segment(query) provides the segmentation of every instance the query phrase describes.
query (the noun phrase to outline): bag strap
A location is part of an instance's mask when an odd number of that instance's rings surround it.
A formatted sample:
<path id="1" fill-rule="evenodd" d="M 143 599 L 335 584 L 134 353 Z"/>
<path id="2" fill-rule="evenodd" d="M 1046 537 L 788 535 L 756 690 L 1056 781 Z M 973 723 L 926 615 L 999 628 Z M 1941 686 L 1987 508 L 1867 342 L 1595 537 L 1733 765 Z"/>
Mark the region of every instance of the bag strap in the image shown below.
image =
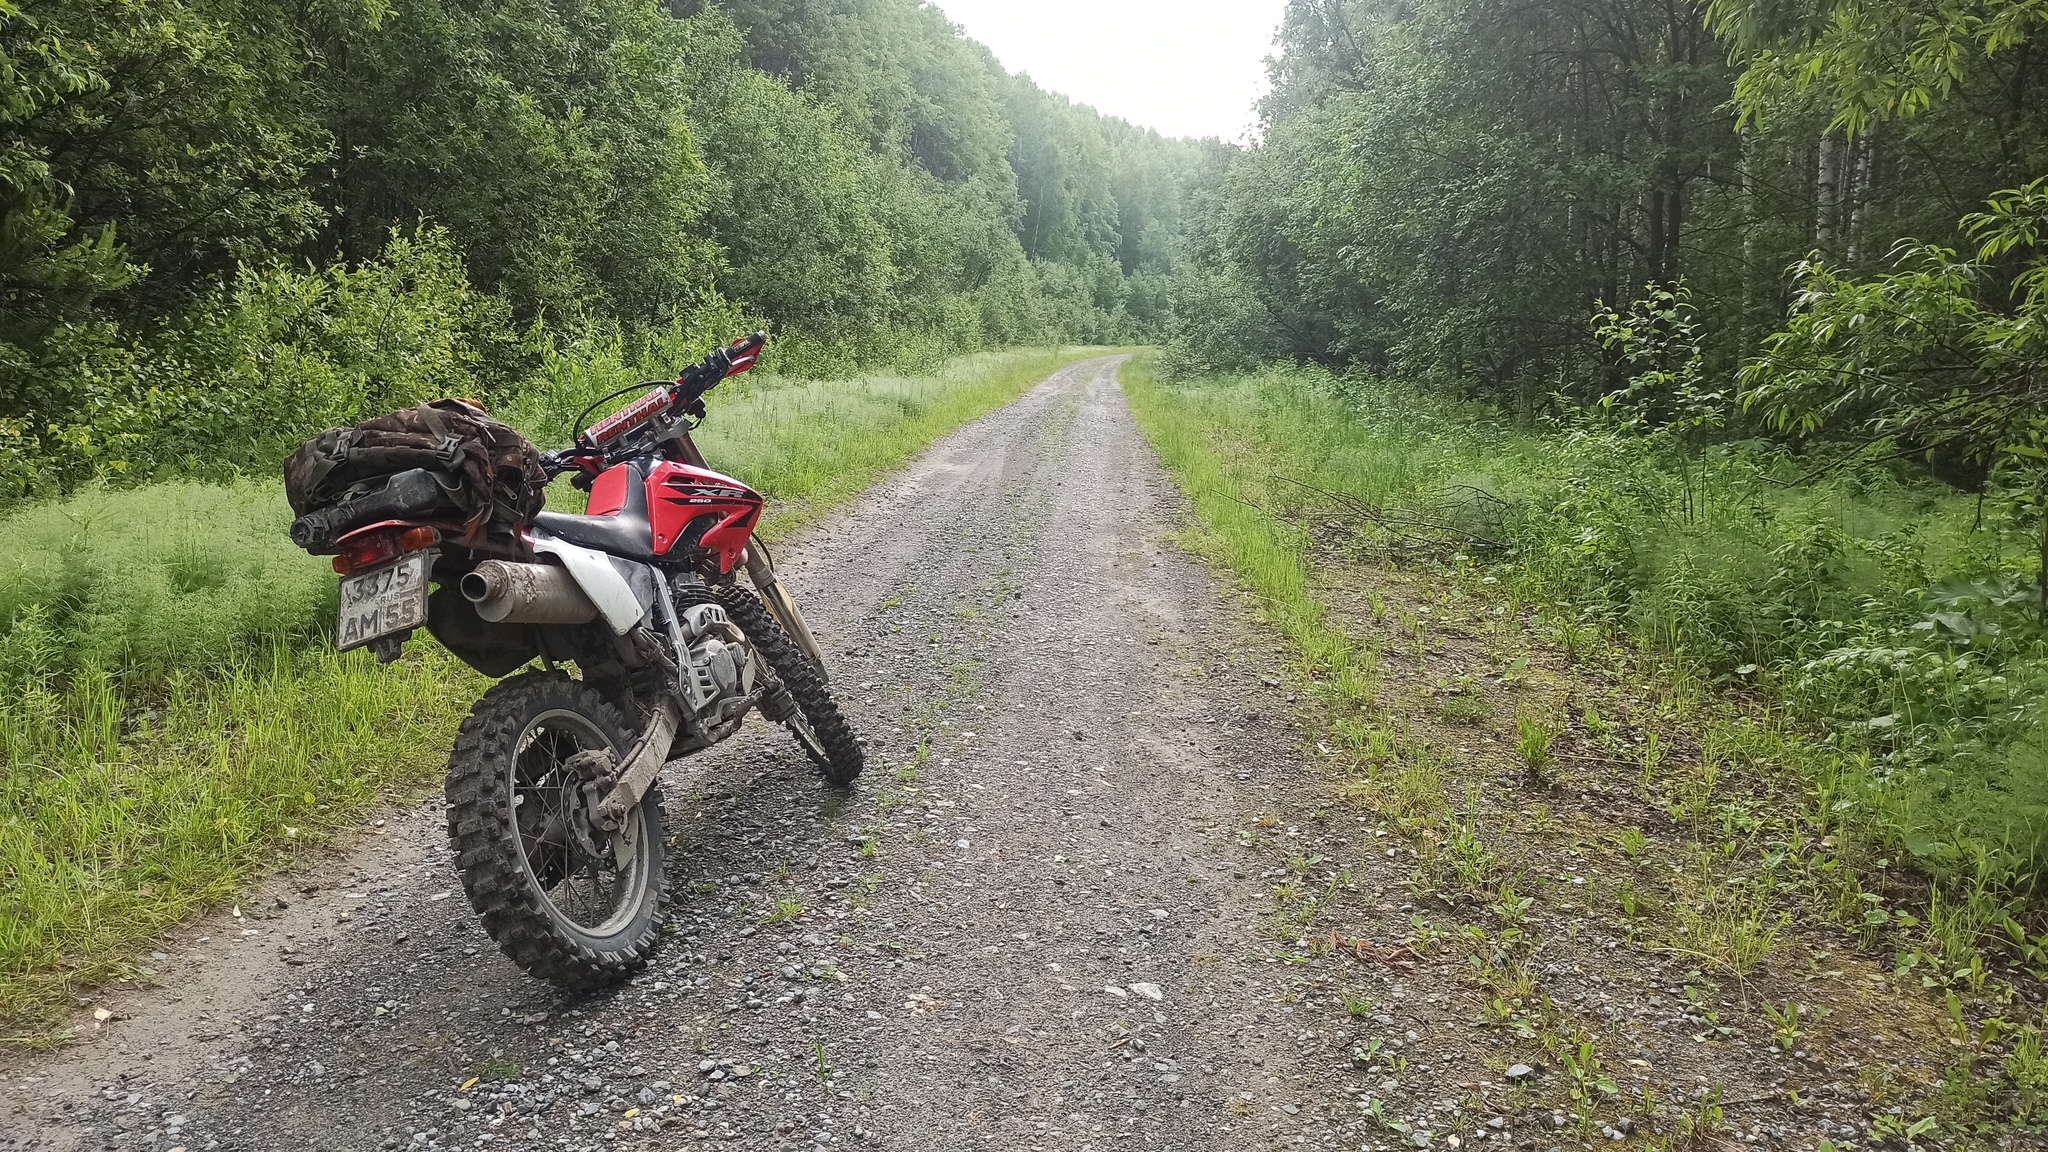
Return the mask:
<path id="1" fill-rule="evenodd" d="M 306 494 L 310 496 L 323 490 L 325 478 L 338 466 L 352 459 L 359 436 L 358 430 L 352 428 L 340 429 L 332 444 L 318 448 L 312 456 L 305 487 Z"/>

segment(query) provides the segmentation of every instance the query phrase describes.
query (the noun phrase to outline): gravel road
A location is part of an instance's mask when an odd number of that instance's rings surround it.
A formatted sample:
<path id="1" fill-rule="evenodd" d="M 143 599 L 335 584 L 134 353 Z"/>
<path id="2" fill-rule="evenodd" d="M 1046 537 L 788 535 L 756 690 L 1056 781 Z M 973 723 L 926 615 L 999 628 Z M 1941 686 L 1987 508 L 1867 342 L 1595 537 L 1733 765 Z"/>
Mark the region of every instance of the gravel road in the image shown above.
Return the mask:
<path id="1" fill-rule="evenodd" d="M 307 875 L 281 877 L 237 910 L 191 927 L 155 957 L 161 984 L 97 1001 L 113 1014 L 65 1051 L 4 1057 L 0 1147 L 45 1149 L 734 1148 L 1031 1149 L 1357 1147 L 1344 1012 L 1308 1002 L 1262 932 L 1273 855 L 1240 844 L 1248 814 L 1270 809 L 1306 775 L 1274 644 L 1258 635 L 1202 566 L 1171 547 L 1181 500 L 1131 422 L 1108 358 L 1064 368 L 1012 405 L 953 433 L 910 468 L 783 549 L 782 566 L 834 661 L 835 687 L 870 748 L 869 774 L 849 796 L 822 787 L 781 732 L 763 729 L 668 771 L 676 916 L 654 967 L 597 999 L 566 1000 L 514 970 L 476 926 L 450 869 L 438 805 L 387 813 L 348 857 Z M 1428 1077 L 1488 1076 L 1478 1054 Z"/>

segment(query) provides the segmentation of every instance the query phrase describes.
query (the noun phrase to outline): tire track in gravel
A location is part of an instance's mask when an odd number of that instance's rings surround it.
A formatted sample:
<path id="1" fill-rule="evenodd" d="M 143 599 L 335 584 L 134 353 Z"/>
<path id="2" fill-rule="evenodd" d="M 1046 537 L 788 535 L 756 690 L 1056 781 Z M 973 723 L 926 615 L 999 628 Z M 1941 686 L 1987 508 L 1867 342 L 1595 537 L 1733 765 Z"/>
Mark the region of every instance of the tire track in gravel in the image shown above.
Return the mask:
<path id="1" fill-rule="evenodd" d="M 458 894 L 435 804 L 395 814 L 349 858 L 307 876 L 282 877 L 247 903 L 249 917 L 198 923 L 165 948 L 163 987 L 109 998 L 115 1017 L 61 1054 L 11 1054 L 0 1067 L 0 1147 L 188 1149 L 354 1148 L 1170 1148 L 1326 1146 L 1345 1074 L 1341 1051 L 1257 933 L 1269 906 L 1249 870 L 1271 863 L 1234 838 L 1248 811 L 1269 811 L 1308 777 L 1279 681 L 1261 667 L 1280 659 L 1200 566 L 1165 542 L 1184 507 L 1124 408 L 1112 357 L 1066 367 L 1010 406 L 953 433 L 907 470 L 788 547 L 781 566 L 834 658 L 835 688 L 870 747 L 870 773 L 849 797 L 822 787 L 782 732 L 763 729 L 668 771 L 675 914 L 656 963 L 626 987 L 571 1001 L 522 976 L 489 945 Z"/>

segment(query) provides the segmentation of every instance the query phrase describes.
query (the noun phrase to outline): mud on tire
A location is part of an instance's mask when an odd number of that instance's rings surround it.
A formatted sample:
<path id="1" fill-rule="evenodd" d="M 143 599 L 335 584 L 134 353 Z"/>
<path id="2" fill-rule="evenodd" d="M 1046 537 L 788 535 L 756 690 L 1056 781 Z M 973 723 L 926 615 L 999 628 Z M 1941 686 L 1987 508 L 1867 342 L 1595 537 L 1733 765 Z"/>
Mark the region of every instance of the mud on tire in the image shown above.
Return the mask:
<path id="1" fill-rule="evenodd" d="M 798 646 L 783 631 L 754 592 L 737 584 L 718 589 L 717 598 L 788 690 L 798 712 L 784 721 L 826 780 L 837 787 L 851 786 L 864 769 L 864 752 L 816 667 Z"/>
<path id="2" fill-rule="evenodd" d="M 549 813 L 575 802 L 549 773 L 565 773 L 559 762 L 573 752 L 604 746 L 622 758 L 635 737 L 623 715 L 589 686 L 556 672 L 530 672 L 502 681 L 486 692 L 462 726 L 447 768 L 448 830 L 467 898 L 504 954 L 528 973 L 570 990 L 596 989 L 617 981 L 648 962 L 668 906 L 660 789 L 652 786 L 627 821 L 637 824 L 637 843 L 628 868 L 616 868 L 617 843 L 606 841 L 610 854 L 590 857 Z M 615 882 L 608 890 L 600 881 L 605 860 L 611 860 Z"/>

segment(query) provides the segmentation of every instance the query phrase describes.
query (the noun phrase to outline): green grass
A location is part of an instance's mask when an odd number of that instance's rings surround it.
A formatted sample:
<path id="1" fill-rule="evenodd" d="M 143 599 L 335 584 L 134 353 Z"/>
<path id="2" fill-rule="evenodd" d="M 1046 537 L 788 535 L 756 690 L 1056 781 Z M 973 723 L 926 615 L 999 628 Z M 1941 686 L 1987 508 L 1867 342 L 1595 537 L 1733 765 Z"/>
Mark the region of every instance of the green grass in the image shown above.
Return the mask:
<path id="1" fill-rule="evenodd" d="M 0 517 L 0 953 L 0 1033 L 28 1041 L 50 1039 L 74 990 L 104 980 L 142 975 L 132 958 L 167 927 L 290 858 L 293 850 L 357 819 L 380 798 L 415 796 L 437 776 L 457 726 L 485 682 L 424 638 L 393 668 L 331 650 L 336 581 L 326 561 L 297 551 L 284 535 L 291 516 L 274 481 L 224 485 L 172 483 L 82 493 Z M 716 393 L 700 442 L 714 465 L 758 485 L 771 499 L 770 538 L 822 516 L 959 424 L 1000 406 L 1085 350 L 1026 350 L 959 358 L 930 378 L 883 376 L 824 382 L 761 378 Z M 512 405 L 508 414 L 547 443 L 546 420 L 580 398 L 567 389 Z"/>
<path id="2" fill-rule="evenodd" d="M 1305 589 L 1313 552 L 1303 525 L 1345 524 L 1346 548 L 1387 564 L 1427 566 L 1516 612 L 1535 607 L 1567 653 L 1605 660 L 1618 642 L 1670 702 L 1713 707 L 1701 720 L 1712 757 L 1787 773 L 1805 783 L 1818 823 L 1859 866 L 1916 868 L 1967 893 L 1976 936 L 2031 901 L 2048 849 L 2048 742 L 2037 703 L 2048 680 L 2048 631 L 2018 591 L 2033 577 L 2024 509 L 1994 493 L 1984 502 L 1879 466 L 1804 479 L 1804 463 L 1751 444 L 1726 445 L 1689 459 L 1590 422 L 1521 427 L 1494 410 L 1407 387 L 1290 367 L 1224 379 L 1166 382 L 1142 356 L 1122 376 L 1137 418 L 1195 502 L 1197 548 L 1233 568 L 1324 679 L 1342 645 Z"/>
<path id="3" fill-rule="evenodd" d="M 125 685 L 161 682 L 171 671 L 218 665 L 271 639 L 304 640 L 329 625 L 337 592 L 329 564 L 292 548 L 285 534 L 291 518 L 277 484 L 248 482 L 225 486 L 173 482 L 120 491 L 91 491 L 0 518 L 0 688 L 29 679 L 95 667 Z"/>
<path id="4" fill-rule="evenodd" d="M 193 907 L 229 897 L 253 874 L 285 862 L 294 846 L 359 815 L 381 796 L 416 794 L 448 747 L 481 679 L 432 646 L 401 664 L 380 670 L 368 656 L 282 643 L 199 672 L 171 671 L 155 693 L 123 692 L 105 672 L 84 672 L 60 686 L 33 684 L 18 689 L 4 709 L 6 774 L 0 781 L 0 868 L 6 875 L 5 915 L 0 915 L 0 1015 L 19 1036 L 32 1038 L 56 1021 L 58 1006 L 75 986 L 143 974 L 129 958 Z"/>
<path id="5" fill-rule="evenodd" d="M 1137 423 L 1191 498 L 1197 518 L 1183 538 L 1188 547 L 1236 572 L 1257 601 L 1264 617 L 1290 642 L 1301 674 L 1334 692 L 1340 702 L 1356 705 L 1369 696 L 1376 667 L 1376 651 L 1359 645 L 1329 622 L 1324 606 L 1308 592 L 1307 534 L 1288 521 L 1265 512 L 1256 499 L 1267 494 L 1261 480 L 1268 452 L 1232 438 L 1214 410 L 1196 402 L 1207 398 L 1162 383 L 1157 376 L 1155 358 L 1148 353 L 1126 362 L 1120 374 Z"/>

